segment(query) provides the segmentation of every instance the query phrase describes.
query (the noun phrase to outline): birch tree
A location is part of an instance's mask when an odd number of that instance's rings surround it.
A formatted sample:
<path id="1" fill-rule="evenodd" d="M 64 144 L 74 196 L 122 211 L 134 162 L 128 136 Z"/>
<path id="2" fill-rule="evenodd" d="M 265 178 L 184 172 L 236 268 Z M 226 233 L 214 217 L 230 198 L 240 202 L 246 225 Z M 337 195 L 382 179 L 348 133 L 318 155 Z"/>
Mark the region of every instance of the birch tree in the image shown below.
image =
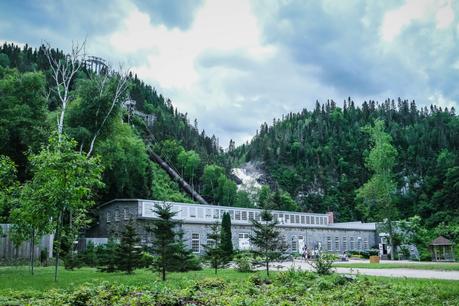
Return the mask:
<path id="1" fill-rule="evenodd" d="M 52 79 L 53 79 L 56 93 L 60 103 L 60 114 L 57 120 L 57 128 L 59 140 L 61 142 L 64 126 L 65 113 L 69 104 L 73 98 L 71 94 L 71 87 L 76 75 L 81 68 L 86 57 L 86 41 L 81 42 L 83 43 L 73 42 L 70 53 L 61 58 L 56 52 L 52 50 L 49 43 L 45 42 L 44 54 L 48 60 L 50 66 Z"/>

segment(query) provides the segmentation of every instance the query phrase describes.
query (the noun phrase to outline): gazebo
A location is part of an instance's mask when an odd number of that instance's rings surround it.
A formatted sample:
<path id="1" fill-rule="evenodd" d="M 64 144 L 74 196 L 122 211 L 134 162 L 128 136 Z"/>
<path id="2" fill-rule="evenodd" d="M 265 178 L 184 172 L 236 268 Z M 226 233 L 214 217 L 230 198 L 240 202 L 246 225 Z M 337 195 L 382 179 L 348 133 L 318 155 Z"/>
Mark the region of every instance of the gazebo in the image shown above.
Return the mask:
<path id="1" fill-rule="evenodd" d="M 433 240 L 429 246 L 432 254 L 432 261 L 455 261 L 454 251 L 453 247 L 454 243 L 442 236 L 440 236 Z"/>

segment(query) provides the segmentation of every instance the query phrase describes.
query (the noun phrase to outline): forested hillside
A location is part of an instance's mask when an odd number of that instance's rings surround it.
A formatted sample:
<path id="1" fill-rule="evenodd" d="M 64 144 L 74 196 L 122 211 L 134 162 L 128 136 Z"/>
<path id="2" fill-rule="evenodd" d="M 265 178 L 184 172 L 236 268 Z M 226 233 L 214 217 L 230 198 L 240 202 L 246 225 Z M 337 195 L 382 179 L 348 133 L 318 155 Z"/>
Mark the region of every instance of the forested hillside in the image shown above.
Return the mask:
<path id="1" fill-rule="evenodd" d="M 339 221 L 355 220 L 361 218 L 355 198 L 357 189 L 365 183 L 371 175 L 365 166 L 365 159 L 369 151 L 369 135 L 363 131 L 363 127 L 372 124 L 376 118 L 385 121 L 385 129 L 392 137 L 392 142 L 398 152 L 394 172 L 398 190 L 395 200 L 402 219 L 419 214 L 429 226 L 434 226 L 442 222 L 459 222 L 459 121 L 454 109 L 441 108 L 435 106 L 418 108 L 414 101 L 400 100 L 387 100 L 380 104 L 374 101 L 365 102 L 359 107 L 350 98 L 339 107 L 332 101 L 322 104 L 316 103 L 315 109 L 311 111 L 305 109 L 299 113 L 291 113 L 278 120 L 273 121 L 272 125 L 263 124 L 251 142 L 243 145 L 228 153 L 234 163 L 239 164 L 248 161 L 261 161 L 266 171 L 271 178 L 271 188 L 287 192 L 296 199 L 302 211 L 334 211 Z"/>
<path id="2" fill-rule="evenodd" d="M 96 201 L 100 203 L 115 198 L 150 198 L 165 200 L 193 202 L 193 200 L 179 188 L 163 169 L 149 159 L 147 147 L 151 145 L 161 157 L 167 161 L 196 189 L 203 192 L 208 201 L 219 203 L 232 201 L 237 197 L 236 184 L 228 178 L 229 168 L 225 166 L 224 157 L 215 136 L 207 136 L 204 131 L 199 131 L 196 119 L 192 125 L 187 115 L 180 113 L 169 100 L 131 73 L 125 75 L 126 85 L 119 98 L 115 99 L 118 84 L 122 78 L 121 72 L 103 73 L 98 74 L 82 66 L 70 83 L 69 101 L 64 122 L 64 133 L 77 141 L 75 149 L 83 154 L 99 156 L 104 169 L 103 174 L 104 187 L 98 190 Z M 47 48 L 42 45 L 38 50 L 27 46 L 22 47 L 5 43 L 0 48 L 0 155 L 5 155 L 13 161 L 18 171 L 17 176 L 21 184 L 32 177 L 31 168 L 27 158 L 30 153 L 38 152 L 55 130 L 60 111 L 56 83 L 52 76 L 52 70 L 45 52 Z M 128 113 L 127 109 L 122 106 L 123 102 L 131 99 L 136 102 L 136 111 L 155 116 L 153 125 L 148 126 L 142 118 Z M 1 216 L 7 220 L 12 203 L 0 203 Z M 54 59 L 63 61 L 65 57 L 61 51 L 48 48 Z"/>

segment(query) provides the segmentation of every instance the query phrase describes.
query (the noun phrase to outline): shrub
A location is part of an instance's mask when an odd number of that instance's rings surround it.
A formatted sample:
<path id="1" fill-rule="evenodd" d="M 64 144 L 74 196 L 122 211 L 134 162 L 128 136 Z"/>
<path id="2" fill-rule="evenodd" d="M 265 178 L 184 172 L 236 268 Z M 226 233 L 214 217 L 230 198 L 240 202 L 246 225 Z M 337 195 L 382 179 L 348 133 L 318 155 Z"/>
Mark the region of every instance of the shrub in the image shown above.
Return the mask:
<path id="1" fill-rule="evenodd" d="M 246 253 L 239 253 L 234 257 L 234 261 L 236 266 L 236 270 L 240 272 L 252 272 L 253 270 L 253 265 L 252 263 L 253 259 L 251 255 Z"/>
<path id="2" fill-rule="evenodd" d="M 332 272 L 332 268 L 333 262 L 337 259 L 336 255 L 335 255 L 331 253 L 322 253 L 314 260 L 308 260 L 308 264 L 314 269 L 314 271 L 320 275 L 324 275 L 331 274 Z"/>

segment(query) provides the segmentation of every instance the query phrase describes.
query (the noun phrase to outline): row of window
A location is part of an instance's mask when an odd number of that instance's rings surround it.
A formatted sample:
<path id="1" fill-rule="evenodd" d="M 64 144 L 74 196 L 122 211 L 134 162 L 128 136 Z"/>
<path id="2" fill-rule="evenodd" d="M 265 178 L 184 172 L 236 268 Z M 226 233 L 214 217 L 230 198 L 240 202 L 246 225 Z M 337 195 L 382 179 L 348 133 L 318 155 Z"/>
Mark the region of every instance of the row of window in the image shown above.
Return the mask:
<path id="1" fill-rule="evenodd" d="M 354 238 L 356 237 L 349 237 L 349 246 L 348 243 L 347 237 L 342 237 L 342 249 L 340 246 L 341 239 L 338 237 L 334 237 L 335 246 L 332 250 L 332 237 L 328 236 L 327 239 L 327 251 L 337 251 L 360 250 L 369 250 L 368 239 L 363 239 L 360 237 Z M 291 244 L 291 250 L 293 253 L 302 252 L 302 248 L 305 246 L 304 236 L 301 235 L 292 237 Z M 238 235 L 239 249 L 242 250 L 250 248 L 249 233 L 239 233 Z M 201 245 L 200 240 L 200 233 L 192 233 L 191 238 L 191 248 L 194 253 L 199 253 Z M 212 244 L 213 240 L 207 238 L 207 244 Z"/>
<path id="2" fill-rule="evenodd" d="M 362 250 L 362 238 L 358 236 L 356 240 L 355 237 L 349 237 L 349 241 L 348 242 L 348 237 L 342 237 L 342 239 L 339 238 L 341 237 L 334 237 L 334 250 L 337 251 L 359 250 Z M 327 239 L 327 249 L 328 251 L 332 251 L 332 237 L 328 236 Z M 363 243 L 363 250 L 365 250 L 369 249 L 368 240 L 364 238 Z"/>
<path id="3" fill-rule="evenodd" d="M 122 216 L 123 220 L 129 220 L 129 214 L 128 209 L 124 208 L 122 211 Z M 115 210 L 113 213 L 113 221 L 120 221 L 120 212 L 119 210 Z M 109 223 L 112 221 L 112 213 L 109 211 L 107 211 L 106 214 L 106 222 Z"/>
<path id="4" fill-rule="evenodd" d="M 231 220 L 240 221 L 261 220 L 260 212 L 250 211 L 245 210 L 223 209 L 192 207 L 175 207 L 174 211 L 180 212 L 180 217 L 183 218 L 212 219 L 221 219 L 226 211 L 229 213 Z M 327 224 L 327 217 L 323 216 L 314 216 L 298 214 L 274 213 L 273 215 L 274 219 L 279 221 L 282 224 L 311 224 L 322 225 Z"/>

